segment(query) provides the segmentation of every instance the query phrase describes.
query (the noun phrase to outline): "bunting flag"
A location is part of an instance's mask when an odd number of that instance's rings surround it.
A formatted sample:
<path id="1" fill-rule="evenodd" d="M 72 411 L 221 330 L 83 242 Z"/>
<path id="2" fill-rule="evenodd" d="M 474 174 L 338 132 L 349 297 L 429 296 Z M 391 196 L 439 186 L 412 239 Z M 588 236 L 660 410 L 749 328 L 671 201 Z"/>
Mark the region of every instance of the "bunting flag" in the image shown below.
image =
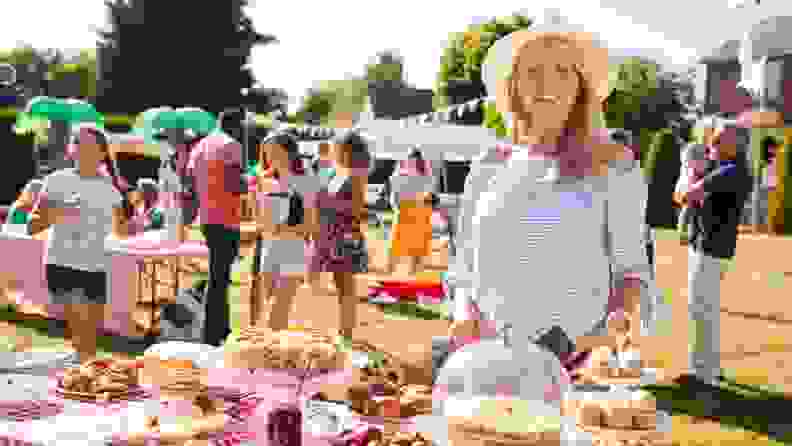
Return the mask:
<path id="1" fill-rule="evenodd" d="M 420 125 L 435 122 L 447 123 L 452 122 L 455 118 L 460 119 L 468 113 L 475 113 L 481 110 L 482 105 L 493 101 L 494 99 L 490 97 L 472 99 L 464 103 L 452 106 L 445 109 L 429 113 L 405 118 L 400 121 L 405 128 L 412 125 Z"/>

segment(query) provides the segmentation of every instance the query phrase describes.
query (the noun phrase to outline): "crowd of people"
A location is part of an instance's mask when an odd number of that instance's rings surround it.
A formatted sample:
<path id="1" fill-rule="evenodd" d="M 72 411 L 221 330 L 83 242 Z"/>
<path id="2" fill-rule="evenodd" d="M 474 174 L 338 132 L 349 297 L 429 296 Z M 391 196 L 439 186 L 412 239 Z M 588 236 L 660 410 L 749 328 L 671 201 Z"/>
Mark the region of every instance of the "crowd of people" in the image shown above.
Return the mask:
<path id="1" fill-rule="evenodd" d="M 630 335 L 638 345 L 642 337 L 655 332 L 657 305 L 645 220 L 647 187 L 634 153 L 593 127 L 593 114 L 608 95 L 607 52 L 579 33 L 514 32 L 491 47 L 483 67 L 487 89 L 497 97 L 496 105 L 509 122 L 511 138 L 485 150 L 473 161 L 466 183 L 456 237 L 462 242 L 449 266 L 449 281 L 455 289 L 454 316 L 450 328 L 449 358 L 438 379 L 453 388 L 461 372 L 475 393 L 487 392 L 494 376 L 501 380 L 510 376 L 519 395 L 520 368 L 513 365 L 545 360 L 549 352 L 572 374 L 594 347 L 617 346 L 606 326 L 617 312 L 629 319 Z M 142 179 L 133 188 L 115 170 L 107 138 L 99 128 L 81 125 L 68 149 L 77 165 L 32 182 L 23 190 L 6 223 L 52 226 L 47 242 L 46 276 L 53 302 L 63 304 L 76 350 L 83 361 L 96 356 L 96 330 L 106 300 L 106 237 L 124 238 L 163 227 L 168 206 L 182 209 L 182 225 L 198 221 L 209 249 L 209 280 L 205 296 L 203 343 L 218 346 L 231 334 L 228 296 L 232 265 L 240 254 L 241 201 L 249 185 L 243 180 L 242 145 L 224 132 L 185 137 L 175 145 L 171 163 L 182 184 L 180 192 L 158 191 L 158 181 Z M 367 182 L 373 158 L 365 138 L 353 129 L 342 132 L 319 147 L 318 158 L 306 169 L 300 154 L 297 136 L 288 131 L 275 131 L 258 144 L 258 168 L 249 172 L 255 176 L 256 288 L 251 293 L 251 325 L 264 324 L 274 331 L 289 328 L 289 315 L 301 281 L 319 294 L 322 273 L 331 274 L 339 309 L 339 341 L 350 341 L 357 325 L 355 275 L 367 273 L 370 265 L 364 220 L 366 217 Z M 721 126 L 710 131 L 704 144 L 691 146 L 675 198 L 684 207 L 679 226 L 689 225 L 689 317 L 702 327 L 691 351 L 691 375 L 709 383 L 720 376 L 718 317 L 721 260 L 734 257 L 739 219 L 751 179 L 734 127 Z M 414 148 L 393 176 L 392 207 L 397 210 L 388 268 L 392 271 L 397 259 L 409 259 L 411 275 L 421 268 L 421 260 L 431 255 L 432 215 L 437 189 L 430 163 Z M 508 368 L 499 369 L 495 361 L 485 372 L 474 365 L 497 357 L 511 357 Z M 527 304 L 525 284 L 529 282 L 541 308 Z M 452 354 L 453 349 L 466 349 L 465 355 Z"/>

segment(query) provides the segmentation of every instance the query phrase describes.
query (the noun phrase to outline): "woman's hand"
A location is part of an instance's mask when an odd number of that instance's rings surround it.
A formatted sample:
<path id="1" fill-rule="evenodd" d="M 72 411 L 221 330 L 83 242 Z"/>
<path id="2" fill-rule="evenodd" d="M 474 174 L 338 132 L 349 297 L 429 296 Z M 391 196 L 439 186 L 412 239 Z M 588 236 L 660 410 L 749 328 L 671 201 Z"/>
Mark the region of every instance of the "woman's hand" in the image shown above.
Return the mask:
<path id="1" fill-rule="evenodd" d="M 449 327 L 449 337 L 459 339 L 468 339 L 480 337 L 481 332 L 480 325 L 478 320 L 454 320 Z"/>
<path id="2" fill-rule="evenodd" d="M 680 192 L 675 192 L 673 195 L 673 199 L 676 204 L 680 206 L 685 206 L 685 197 L 684 193 Z"/>

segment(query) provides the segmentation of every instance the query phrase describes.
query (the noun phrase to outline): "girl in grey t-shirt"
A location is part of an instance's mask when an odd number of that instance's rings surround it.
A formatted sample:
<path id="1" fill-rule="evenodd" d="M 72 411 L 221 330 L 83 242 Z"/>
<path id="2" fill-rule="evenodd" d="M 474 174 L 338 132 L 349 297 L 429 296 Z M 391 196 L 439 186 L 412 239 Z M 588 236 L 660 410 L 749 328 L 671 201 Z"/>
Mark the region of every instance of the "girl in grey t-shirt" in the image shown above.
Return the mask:
<path id="1" fill-rule="evenodd" d="M 54 221 L 47 243 L 46 254 L 46 275 L 52 303 L 65 305 L 67 322 L 73 335 L 73 342 L 81 361 L 89 360 L 96 355 L 96 330 L 102 316 L 103 305 L 107 303 L 107 288 L 106 269 L 110 265 L 105 250 L 105 239 L 112 233 L 118 237 L 121 231 L 121 223 L 125 215 L 125 202 L 122 195 L 114 185 L 115 173 L 110 159 L 107 138 L 100 130 L 89 127 L 82 127 L 74 143 L 78 150 L 79 168 L 58 170 L 45 178 L 46 206 Z M 102 175 L 99 168 L 104 164 L 109 168 L 110 178 Z"/>

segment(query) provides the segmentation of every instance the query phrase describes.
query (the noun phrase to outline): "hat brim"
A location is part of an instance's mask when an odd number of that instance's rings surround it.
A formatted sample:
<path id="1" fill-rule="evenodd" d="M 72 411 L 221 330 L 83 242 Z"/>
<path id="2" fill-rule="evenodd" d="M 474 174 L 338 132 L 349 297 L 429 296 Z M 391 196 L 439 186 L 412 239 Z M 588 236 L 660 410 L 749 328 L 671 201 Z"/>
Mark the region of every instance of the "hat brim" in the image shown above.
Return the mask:
<path id="1" fill-rule="evenodd" d="M 501 93 L 503 84 L 511 70 L 514 58 L 529 42 L 538 40 L 550 36 L 561 36 L 570 40 L 579 51 L 579 63 L 586 80 L 590 83 L 599 102 L 603 102 L 610 94 L 608 78 L 610 60 L 607 49 L 593 34 L 586 32 L 533 31 L 526 29 L 516 31 L 495 42 L 489 49 L 481 67 L 481 76 L 488 95 L 498 97 Z"/>

